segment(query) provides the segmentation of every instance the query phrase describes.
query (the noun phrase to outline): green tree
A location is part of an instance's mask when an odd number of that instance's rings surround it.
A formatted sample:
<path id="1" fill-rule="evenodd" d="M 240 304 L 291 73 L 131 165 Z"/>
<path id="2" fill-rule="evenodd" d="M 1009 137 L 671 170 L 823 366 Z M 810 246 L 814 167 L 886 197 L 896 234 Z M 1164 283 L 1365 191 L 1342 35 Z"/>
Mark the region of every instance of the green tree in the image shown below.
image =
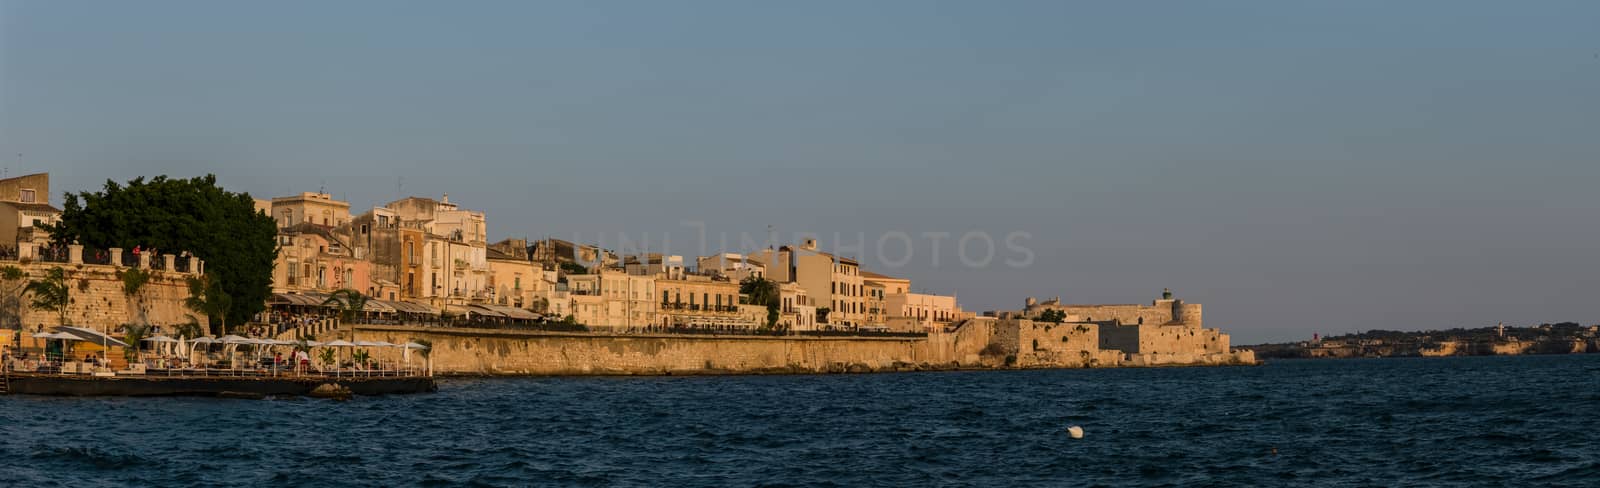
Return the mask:
<path id="1" fill-rule="evenodd" d="M 124 358 L 131 362 L 137 360 L 139 352 L 142 350 L 142 341 L 148 336 L 149 328 L 147 325 L 135 324 L 128 324 L 124 326 L 124 335 L 123 340 L 129 347 L 124 348 Z"/>
<path id="2" fill-rule="evenodd" d="M 119 277 L 122 283 L 122 290 L 128 300 L 129 305 L 134 308 L 134 313 L 130 315 L 137 324 L 148 324 L 142 293 L 146 285 L 152 276 L 150 272 L 139 268 L 129 268 L 119 272 Z"/>
<path id="3" fill-rule="evenodd" d="M 588 269 L 581 265 L 574 262 L 559 262 L 559 268 L 564 274 L 571 275 L 579 275 L 588 274 Z"/>
<path id="4" fill-rule="evenodd" d="M 765 328 L 775 328 L 780 316 L 781 298 L 779 286 L 774 281 L 752 276 L 740 281 L 740 293 L 746 296 L 749 304 L 766 306 L 767 311 Z"/>
<path id="5" fill-rule="evenodd" d="M 54 311 L 58 313 L 61 325 L 67 325 L 67 314 L 68 308 L 72 301 L 70 294 L 70 288 L 65 277 L 65 270 L 60 267 L 54 267 L 48 271 L 43 279 L 30 281 L 25 287 L 25 292 L 32 296 L 31 307 Z"/>
<path id="6" fill-rule="evenodd" d="M 270 293 L 271 275 L 276 254 L 276 224 L 272 218 L 257 211 L 249 194 L 229 192 L 217 185 L 215 175 L 178 180 L 162 176 L 147 180 L 141 176 L 122 185 L 109 180 L 99 192 L 68 193 L 64 199 L 60 223 L 46 227 L 57 244 L 77 243 L 96 248 L 157 248 L 167 252 L 188 251 L 205 261 L 205 272 L 215 283 L 219 296 L 230 296 L 228 307 L 213 315 L 239 324 L 262 310 Z"/>
<path id="7" fill-rule="evenodd" d="M 22 328 L 21 317 L 23 308 L 23 296 L 27 285 L 26 274 L 19 267 L 11 265 L 0 267 L 0 328 L 18 330 Z"/>
<path id="8" fill-rule="evenodd" d="M 203 335 L 203 329 L 193 315 L 188 315 L 188 321 L 174 326 L 173 333 L 180 338 L 192 339 Z"/>
<path id="9" fill-rule="evenodd" d="M 819 323 L 826 324 L 829 316 L 831 312 L 831 308 L 827 307 L 816 308 L 816 321 Z"/>
<path id="10" fill-rule="evenodd" d="M 1066 319 L 1066 314 L 1060 310 L 1051 309 L 1041 312 L 1038 316 L 1038 320 L 1044 322 L 1048 322 L 1056 324 L 1062 323 Z"/>
<path id="11" fill-rule="evenodd" d="M 206 275 L 198 277 L 189 277 L 187 281 L 189 295 L 183 302 L 185 307 L 197 313 L 207 316 L 209 320 L 220 320 L 220 326 L 216 332 L 219 335 L 227 333 L 227 318 L 228 312 L 231 308 L 232 298 L 224 292 L 218 282 Z"/>
<path id="12" fill-rule="evenodd" d="M 340 311 L 341 321 L 348 323 L 353 322 L 357 315 L 365 306 L 369 299 L 356 290 L 350 289 L 342 289 L 332 292 L 330 295 L 321 305 L 326 306 L 337 307 Z"/>

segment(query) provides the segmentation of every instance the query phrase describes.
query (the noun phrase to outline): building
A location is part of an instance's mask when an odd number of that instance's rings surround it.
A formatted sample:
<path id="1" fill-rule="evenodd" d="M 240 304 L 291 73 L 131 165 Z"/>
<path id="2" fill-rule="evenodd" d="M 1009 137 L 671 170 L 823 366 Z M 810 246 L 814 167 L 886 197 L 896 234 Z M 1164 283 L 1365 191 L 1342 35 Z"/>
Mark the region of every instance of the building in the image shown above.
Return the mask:
<path id="1" fill-rule="evenodd" d="M 541 267 L 526 259 L 503 253 L 493 247 L 486 251 L 489 268 L 489 284 L 490 302 L 494 304 L 526 309 L 531 308 L 535 301 L 537 284 L 542 281 L 543 273 Z"/>
<path id="2" fill-rule="evenodd" d="M 534 242 L 530 247 L 531 259 L 536 262 L 552 264 L 573 263 L 586 267 L 608 267 L 617 265 L 621 262 L 615 252 L 586 244 L 577 244 L 564 240 L 549 238 Z"/>
<path id="3" fill-rule="evenodd" d="M 39 225 L 59 223 L 61 210 L 49 204 L 49 173 L 39 173 L 0 180 L 0 246 L 7 248 L 9 253 L 15 253 L 21 250 L 20 244 L 26 243 L 29 249 L 47 245 L 50 236 Z"/>
<path id="4" fill-rule="evenodd" d="M 904 316 L 897 310 L 891 310 L 886 303 L 887 297 L 891 295 L 902 295 L 910 293 L 910 279 L 893 277 L 868 271 L 862 271 L 862 278 L 866 291 L 867 310 L 865 322 L 870 326 L 879 327 L 887 326 L 891 317 L 899 317 Z"/>
<path id="5" fill-rule="evenodd" d="M 589 274 L 567 276 L 570 294 L 572 314 L 579 322 L 593 329 L 620 331 L 641 329 L 659 323 L 656 318 L 657 308 L 655 281 L 653 277 L 633 275 L 614 268 L 602 268 Z"/>
<path id="6" fill-rule="evenodd" d="M 330 227 L 340 226 L 350 221 L 350 206 L 348 202 L 333 199 L 330 194 L 319 192 L 303 192 L 297 195 L 273 198 L 271 202 L 271 215 L 278 223 L 278 227 L 285 228 L 304 223 Z"/>
<path id="7" fill-rule="evenodd" d="M 740 282 L 752 278 L 766 278 L 766 267 L 761 261 L 735 253 L 721 253 L 716 255 L 700 257 L 696 259 L 696 269 L 700 272 L 718 274 L 726 277 L 735 282 Z"/>
<path id="8" fill-rule="evenodd" d="M 766 277 L 779 283 L 792 282 L 802 287 L 818 311 L 818 325 L 831 328 L 854 328 L 863 324 L 866 316 L 866 300 L 859 263 L 853 259 L 840 257 L 818 250 L 814 239 L 807 239 L 798 247 L 783 246 L 776 250 L 768 249 L 752 254 L 751 258 L 766 264 Z M 826 314 L 822 314 L 823 309 L 829 310 Z"/>
<path id="9" fill-rule="evenodd" d="M 671 279 L 682 279 L 688 271 L 684 264 L 683 256 L 652 253 L 643 257 L 629 256 L 623 260 L 624 267 L 629 274 L 641 276 L 652 276 L 663 275 Z"/>
<path id="10" fill-rule="evenodd" d="M 1133 357 L 1138 356 L 1159 358 L 1165 356 L 1222 353 L 1230 352 L 1230 337 L 1216 329 L 1203 328 L 1203 310 L 1200 304 L 1190 304 L 1172 297 L 1171 291 L 1164 291 L 1161 298 L 1153 301 L 1148 305 L 1132 304 L 1092 305 L 1065 304 L 1057 297 L 1043 302 L 1029 296 L 1023 310 L 1006 314 L 1016 318 L 1038 319 L 1046 311 L 1058 311 L 1064 314 L 1064 323 L 1098 326 L 1100 349 L 1120 351 Z"/>
<path id="11" fill-rule="evenodd" d="M 273 293 L 302 293 L 309 292 L 328 293 L 342 289 L 352 289 L 369 296 L 381 296 L 371 277 L 371 263 L 365 260 L 346 244 L 348 238 L 337 234 L 335 230 L 317 224 L 301 223 L 280 230 L 278 237 L 279 250 L 274 263 L 272 289 Z"/>
<path id="12" fill-rule="evenodd" d="M 410 197 L 395 201 L 354 218 L 351 225 L 357 247 L 369 249 L 377 279 L 397 284 L 400 298 L 428 302 L 435 306 L 490 301 L 490 271 L 487 256 L 486 218 L 482 212 L 461 209 L 446 196 L 438 200 L 421 197 Z"/>
<path id="13" fill-rule="evenodd" d="M 740 285 L 724 277 L 704 274 L 681 274 L 676 277 L 663 273 L 656 275 L 655 285 L 659 300 L 659 310 L 656 325 L 666 328 L 681 327 L 750 329 L 759 327 L 763 322 L 750 321 L 739 315 Z"/>
<path id="14" fill-rule="evenodd" d="M 796 283 L 779 283 L 780 309 L 780 325 L 787 328 L 798 331 L 817 330 L 817 311 L 806 293 L 805 289 Z"/>
<path id="15" fill-rule="evenodd" d="M 915 293 L 886 294 L 884 305 L 888 313 L 887 321 L 892 329 L 898 330 L 904 328 L 895 326 L 900 323 L 914 324 L 913 331 L 918 327 L 927 331 L 939 330 L 948 325 L 975 317 L 975 314 L 963 311 L 958 305 L 956 297 L 951 296 Z M 910 321 L 899 321 L 895 319 L 910 319 Z"/>

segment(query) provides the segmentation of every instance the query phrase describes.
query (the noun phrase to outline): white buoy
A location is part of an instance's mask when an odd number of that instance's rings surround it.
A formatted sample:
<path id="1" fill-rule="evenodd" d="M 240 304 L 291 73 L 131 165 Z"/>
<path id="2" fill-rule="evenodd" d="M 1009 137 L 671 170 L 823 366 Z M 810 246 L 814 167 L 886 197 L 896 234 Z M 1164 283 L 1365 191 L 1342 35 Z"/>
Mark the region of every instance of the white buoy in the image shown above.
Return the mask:
<path id="1" fill-rule="evenodd" d="M 1074 439 L 1082 439 L 1084 435 L 1084 431 L 1081 427 L 1076 425 L 1072 425 L 1067 428 L 1067 433 L 1068 431 L 1070 437 Z"/>

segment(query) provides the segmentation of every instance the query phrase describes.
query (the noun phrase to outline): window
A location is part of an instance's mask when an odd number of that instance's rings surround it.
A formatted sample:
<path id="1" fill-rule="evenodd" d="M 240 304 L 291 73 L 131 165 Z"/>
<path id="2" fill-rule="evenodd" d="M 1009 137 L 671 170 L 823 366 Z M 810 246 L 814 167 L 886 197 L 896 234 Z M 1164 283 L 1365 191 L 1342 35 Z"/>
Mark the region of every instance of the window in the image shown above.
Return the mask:
<path id="1" fill-rule="evenodd" d="M 19 201 L 22 203 L 34 203 L 36 197 L 35 190 L 31 189 L 21 189 L 19 192 Z"/>

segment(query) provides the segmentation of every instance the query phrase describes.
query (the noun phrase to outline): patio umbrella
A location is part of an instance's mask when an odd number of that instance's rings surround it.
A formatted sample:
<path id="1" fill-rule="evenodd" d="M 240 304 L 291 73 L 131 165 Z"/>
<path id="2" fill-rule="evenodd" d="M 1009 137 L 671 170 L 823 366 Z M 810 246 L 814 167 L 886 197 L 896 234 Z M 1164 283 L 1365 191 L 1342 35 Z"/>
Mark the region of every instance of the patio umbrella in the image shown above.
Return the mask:
<path id="1" fill-rule="evenodd" d="M 331 341 L 321 344 L 326 347 L 353 347 L 358 345 L 348 341 L 340 340 Z"/>
<path id="2" fill-rule="evenodd" d="M 170 337 L 162 335 L 158 335 L 151 337 L 145 338 L 141 341 L 146 342 L 150 342 L 158 344 L 171 344 L 178 343 L 179 341 Z"/>
<path id="3" fill-rule="evenodd" d="M 407 342 L 407 343 L 397 346 L 403 348 L 403 358 L 409 365 L 409 360 L 410 350 L 415 349 L 428 349 L 428 347 L 414 342 Z"/>
<path id="4" fill-rule="evenodd" d="M 209 336 L 200 336 L 202 337 L 195 338 L 191 340 L 190 351 L 190 356 L 193 357 L 193 352 L 200 344 L 213 344 L 218 342 L 217 340 Z"/>

